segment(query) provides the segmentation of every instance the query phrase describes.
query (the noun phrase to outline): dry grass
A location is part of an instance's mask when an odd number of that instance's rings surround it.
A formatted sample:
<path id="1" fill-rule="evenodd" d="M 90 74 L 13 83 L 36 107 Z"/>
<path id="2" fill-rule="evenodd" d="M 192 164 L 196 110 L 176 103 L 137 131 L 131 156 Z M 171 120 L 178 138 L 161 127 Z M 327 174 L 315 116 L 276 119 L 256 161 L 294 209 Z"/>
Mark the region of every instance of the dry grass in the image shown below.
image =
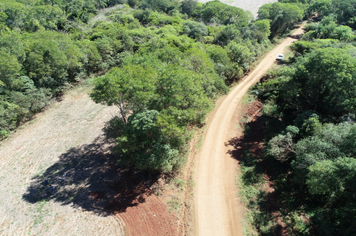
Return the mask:
<path id="1" fill-rule="evenodd" d="M 102 129 L 107 121 L 117 114 L 116 108 L 96 104 L 87 96 L 91 86 L 84 85 L 76 88 L 66 94 L 61 102 L 54 104 L 43 113 L 39 114 L 30 122 L 21 127 L 6 140 L 0 143 L 0 163 L 1 167 L 0 180 L 0 235 L 123 235 L 123 223 L 111 216 L 101 214 L 92 210 L 87 194 L 88 191 L 96 191 L 89 188 L 93 186 L 89 177 L 100 170 L 87 164 L 79 165 L 81 161 L 92 161 L 91 155 L 96 152 L 102 153 L 109 148 L 102 136 Z M 54 188 L 55 194 L 51 195 L 49 188 L 44 182 L 47 177 Z M 66 172 L 66 179 L 62 181 L 57 180 Z M 77 162 L 78 165 L 72 165 L 72 161 Z M 86 196 L 81 203 L 79 199 Z"/>

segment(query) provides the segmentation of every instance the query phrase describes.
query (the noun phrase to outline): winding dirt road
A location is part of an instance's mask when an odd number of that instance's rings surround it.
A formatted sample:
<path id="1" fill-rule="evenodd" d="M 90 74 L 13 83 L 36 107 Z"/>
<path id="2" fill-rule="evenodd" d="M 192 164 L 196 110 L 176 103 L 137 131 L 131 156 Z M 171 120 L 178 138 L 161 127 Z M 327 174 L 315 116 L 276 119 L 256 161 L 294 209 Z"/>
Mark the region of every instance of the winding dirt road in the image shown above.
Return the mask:
<path id="1" fill-rule="evenodd" d="M 221 236 L 230 235 L 243 235 L 241 222 L 242 218 L 242 210 L 237 195 L 237 188 L 235 181 L 238 166 L 238 162 L 228 154 L 229 148 L 225 146 L 226 142 L 237 135 L 239 121 L 237 118 L 237 112 L 241 104 L 242 98 L 251 86 L 257 82 L 275 63 L 275 58 L 297 39 L 288 37 L 272 50 L 265 57 L 256 68 L 237 85 L 230 92 L 219 104 L 209 118 L 208 124 L 201 150 L 196 159 L 195 182 L 196 183 L 194 204 L 195 216 L 195 230 L 194 235 L 203 235 L 201 236 L 217 235 Z M 303 25 L 294 32 L 292 36 L 298 35 L 303 33 Z"/>

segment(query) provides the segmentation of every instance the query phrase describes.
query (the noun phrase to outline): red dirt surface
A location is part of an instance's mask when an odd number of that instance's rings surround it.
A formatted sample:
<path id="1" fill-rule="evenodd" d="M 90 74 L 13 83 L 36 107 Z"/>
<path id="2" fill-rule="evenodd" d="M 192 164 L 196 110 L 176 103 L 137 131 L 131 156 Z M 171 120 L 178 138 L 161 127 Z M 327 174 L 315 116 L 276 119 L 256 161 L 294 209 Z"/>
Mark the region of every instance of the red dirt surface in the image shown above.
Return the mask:
<path id="1" fill-rule="evenodd" d="M 238 161 L 229 154 L 232 150 L 224 144 L 236 136 L 238 132 L 238 124 L 237 113 L 241 108 L 241 100 L 251 86 L 257 82 L 274 64 L 276 56 L 283 52 L 285 48 L 297 40 L 296 35 L 304 33 L 301 27 L 293 33 L 292 37 L 287 38 L 266 55 L 257 67 L 236 86 L 230 92 L 217 106 L 214 112 L 210 115 L 201 151 L 197 158 L 195 177 L 196 186 L 195 191 L 195 235 L 217 235 L 221 236 L 230 235 L 243 235 L 241 221 L 243 217 L 242 212 L 243 207 L 240 203 L 237 194 L 238 190 L 235 181 L 238 169 Z"/>
<path id="2" fill-rule="evenodd" d="M 140 236 L 144 235 L 159 236 L 174 236 L 178 235 L 178 219 L 174 215 L 170 213 L 165 205 L 161 201 L 159 198 L 152 194 L 148 196 L 142 196 L 145 202 L 141 203 L 137 199 L 137 206 L 127 208 L 125 212 L 118 213 L 115 217 L 119 217 L 124 221 L 126 226 L 125 231 L 126 235 L 131 236 Z"/>
<path id="3" fill-rule="evenodd" d="M 265 203 L 268 207 L 275 221 L 278 226 L 278 232 L 275 232 L 277 236 L 287 236 L 288 232 L 285 224 L 280 216 L 278 210 L 282 206 L 280 202 L 277 197 L 273 194 L 275 190 L 273 181 L 270 180 L 270 176 L 268 175 L 268 171 L 271 167 L 268 162 L 263 162 L 263 158 L 264 156 L 263 151 L 265 142 L 266 130 L 266 120 L 262 116 L 261 109 L 263 105 L 260 101 L 254 101 L 254 102 L 243 107 L 243 117 L 247 118 L 251 121 L 244 123 L 240 123 L 243 128 L 247 123 L 249 127 L 248 135 L 245 136 L 243 135 L 235 139 L 228 144 L 234 146 L 236 151 L 233 152 L 232 155 L 237 158 L 240 156 L 243 149 L 247 149 L 251 153 L 253 157 L 258 159 L 259 163 L 260 163 L 264 173 L 264 178 L 266 181 L 264 188 L 265 191 L 271 194 L 271 197 L 267 199 Z"/>

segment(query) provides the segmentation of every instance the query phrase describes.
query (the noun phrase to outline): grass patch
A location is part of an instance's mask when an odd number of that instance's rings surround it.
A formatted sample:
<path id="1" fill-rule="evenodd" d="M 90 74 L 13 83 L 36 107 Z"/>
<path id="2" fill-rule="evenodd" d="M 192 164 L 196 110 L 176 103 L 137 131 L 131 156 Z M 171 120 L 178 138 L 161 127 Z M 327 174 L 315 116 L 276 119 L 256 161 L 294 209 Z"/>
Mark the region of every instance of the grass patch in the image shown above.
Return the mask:
<path id="1" fill-rule="evenodd" d="M 36 214 L 32 227 L 34 227 L 39 224 L 42 224 L 44 220 L 43 221 L 44 217 L 50 212 L 48 210 L 44 210 L 45 206 L 47 203 L 48 202 L 47 199 L 44 199 L 36 204 L 36 210 L 35 208 Z"/>
<path id="2" fill-rule="evenodd" d="M 182 205 L 181 201 L 178 197 L 174 196 L 173 196 L 171 200 L 167 202 L 167 203 L 169 210 L 170 213 L 175 212 L 179 212 L 179 210 Z"/>
<path id="3" fill-rule="evenodd" d="M 181 191 L 183 191 L 186 185 L 184 180 L 182 179 L 176 178 L 172 180 L 174 181 L 173 182 L 176 187 Z"/>

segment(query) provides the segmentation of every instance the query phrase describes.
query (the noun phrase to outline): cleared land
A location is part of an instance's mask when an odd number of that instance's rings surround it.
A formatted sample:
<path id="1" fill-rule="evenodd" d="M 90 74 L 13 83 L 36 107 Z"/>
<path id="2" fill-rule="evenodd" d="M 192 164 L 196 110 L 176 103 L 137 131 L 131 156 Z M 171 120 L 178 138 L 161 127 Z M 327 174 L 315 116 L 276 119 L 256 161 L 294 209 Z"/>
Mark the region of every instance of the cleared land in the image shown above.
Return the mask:
<path id="1" fill-rule="evenodd" d="M 140 176 L 127 170 L 120 170 L 117 165 L 115 156 L 110 153 L 114 140 L 107 139 L 103 131 L 104 126 L 118 113 L 116 108 L 96 104 L 89 98 L 88 92 L 92 89 L 88 86 L 81 86 L 74 89 L 64 96 L 62 101 L 54 104 L 30 122 L 23 126 L 6 140 L 0 143 L 0 216 L 0 235 L 136 235 L 177 235 L 178 225 L 177 218 L 169 213 L 165 205 L 152 192 L 151 187 L 154 182 L 144 176 Z M 53 186 L 53 196 L 48 184 Z"/>
<path id="2" fill-rule="evenodd" d="M 241 222 L 243 206 L 240 205 L 237 195 L 238 190 L 235 181 L 238 165 L 238 157 L 231 155 L 234 148 L 227 144 L 230 139 L 237 138 L 243 134 L 239 132 L 238 126 L 239 122 L 238 113 L 241 107 L 241 100 L 251 86 L 257 82 L 274 64 L 277 56 L 284 51 L 285 48 L 297 40 L 295 36 L 303 33 L 302 26 L 294 32 L 292 37 L 287 38 L 266 55 L 257 67 L 236 86 L 230 92 L 227 96 L 222 99 L 214 111 L 210 116 L 201 151 L 198 155 L 196 161 L 195 180 L 196 186 L 194 195 L 195 199 L 194 203 L 195 207 L 195 231 L 194 235 L 203 235 L 201 236 L 216 235 L 222 236 L 229 235 L 243 235 Z"/>
<path id="3" fill-rule="evenodd" d="M 244 9 L 250 11 L 254 16 L 256 19 L 258 10 L 262 5 L 269 3 L 277 2 L 279 0 L 219 0 L 222 2 L 226 4 Z M 206 3 L 207 2 L 212 0 L 198 0 L 198 2 Z"/>

